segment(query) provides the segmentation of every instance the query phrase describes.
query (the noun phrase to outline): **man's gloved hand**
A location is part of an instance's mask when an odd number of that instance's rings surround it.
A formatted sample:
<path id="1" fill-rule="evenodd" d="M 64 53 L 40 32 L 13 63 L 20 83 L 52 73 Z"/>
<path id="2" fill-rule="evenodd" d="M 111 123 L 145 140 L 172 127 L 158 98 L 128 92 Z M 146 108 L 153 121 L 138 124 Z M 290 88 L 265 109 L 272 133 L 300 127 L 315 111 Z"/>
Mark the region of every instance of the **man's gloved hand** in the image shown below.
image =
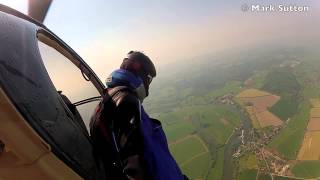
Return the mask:
<path id="1" fill-rule="evenodd" d="M 129 180 L 144 180 L 144 174 L 139 157 L 138 155 L 136 155 L 128 157 L 125 163 L 126 163 L 124 170 L 124 172 Z"/>

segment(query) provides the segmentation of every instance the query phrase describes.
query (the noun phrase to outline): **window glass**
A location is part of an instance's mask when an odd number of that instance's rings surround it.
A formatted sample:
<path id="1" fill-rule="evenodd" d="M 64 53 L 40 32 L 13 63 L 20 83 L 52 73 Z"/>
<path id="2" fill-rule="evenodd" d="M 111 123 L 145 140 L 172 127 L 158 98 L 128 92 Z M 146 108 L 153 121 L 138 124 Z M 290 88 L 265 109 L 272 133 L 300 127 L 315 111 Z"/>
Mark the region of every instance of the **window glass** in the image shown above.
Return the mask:
<path id="1" fill-rule="evenodd" d="M 69 54 L 60 46 L 56 43 L 50 43 L 51 44 L 55 44 L 54 48 L 48 45 L 49 43 L 44 43 L 39 40 L 38 44 L 41 56 L 47 71 L 57 91 L 62 91 L 63 96 L 64 95 L 73 103 L 86 99 L 93 97 L 100 96 L 99 92 L 91 82 L 85 80 L 80 69 L 70 61 L 75 59 L 70 59 L 65 56 L 74 58 Z M 92 114 L 96 106 L 99 102 L 97 101 L 92 102 L 77 106 L 77 110 L 78 110 L 87 128 Z M 65 52 L 63 54 L 59 52 Z"/>

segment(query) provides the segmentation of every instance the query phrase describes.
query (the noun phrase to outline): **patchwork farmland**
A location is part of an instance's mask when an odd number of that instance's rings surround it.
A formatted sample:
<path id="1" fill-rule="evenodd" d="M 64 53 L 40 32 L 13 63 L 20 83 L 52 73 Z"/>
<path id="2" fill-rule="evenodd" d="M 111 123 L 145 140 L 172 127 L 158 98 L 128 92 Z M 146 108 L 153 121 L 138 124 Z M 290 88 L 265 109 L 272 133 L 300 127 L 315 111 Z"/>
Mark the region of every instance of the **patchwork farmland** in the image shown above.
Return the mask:
<path id="1" fill-rule="evenodd" d="M 223 174 L 224 162 L 224 147 L 230 137 L 233 133 L 235 127 L 239 126 L 240 119 L 238 114 L 228 106 L 215 104 L 211 104 L 209 105 L 200 105 L 189 107 L 178 108 L 169 113 L 160 115 L 160 116 L 156 118 L 162 119 L 162 124 L 168 138 L 169 146 L 170 150 L 183 171 L 189 177 L 193 179 L 221 179 Z"/>
<path id="2" fill-rule="evenodd" d="M 316 131 L 312 132 L 306 132 L 303 143 L 299 152 L 298 156 L 298 160 L 320 160 L 320 131 Z"/>
<path id="3" fill-rule="evenodd" d="M 189 135 L 169 144 L 170 151 L 173 153 L 177 162 L 184 171 L 188 172 L 189 177 L 201 179 L 202 178 L 208 173 L 211 159 L 208 147 L 206 145 L 200 137 L 196 135 Z"/>
<path id="4" fill-rule="evenodd" d="M 317 150 L 319 141 L 320 123 L 320 66 L 319 56 L 308 62 L 308 57 L 302 57 L 293 51 L 289 53 L 282 51 L 273 57 L 257 55 L 254 61 L 250 61 L 251 56 L 246 56 L 243 61 L 248 61 L 232 65 L 226 63 L 214 69 L 206 63 L 188 68 L 184 67 L 186 73 L 175 73 L 174 77 L 162 82 L 151 90 L 153 99 L 144 102 L 146 109 L 154 117 L 161 121 L 170 145 L 170 149 L 182 170 L 190 179 L 201 180 L 230 180 L 241 179 L 245 180 L 258 179 L 315 179 L 320 177 L 320 162 Z"/>
<path id="5" fill-rule="evenodd" d="M 307 129 L 307 131 L 319 131 L 320 129 L 320 118 L 315 118 L 311 117 L 308 124 Z"/>
<path id="6" fill-rule="evenodd" d="M 268 108 L 272 107 L 276 102 L 280 100 L 280 96 L 273 95 L 267 92 L 258 90 L 256 89 L 247 89 L 238 94 L 237 97 L 244 105 L 252 121 L 253 126 L 256 128 L 262 128 L 270 126 L 280 126 L 282 125 L 282 121 L 268 110 Z"/>
<path id="7" fill-rule="evenodd" d="M 300 160 L 320 160 L 320 104 L 318 99 L 311 99 L 310 101 L 313 107 L 310 111 L 310 118 L 306 131 L 303 142 L 299 151 L 299 153 L 297 159 Z"/>

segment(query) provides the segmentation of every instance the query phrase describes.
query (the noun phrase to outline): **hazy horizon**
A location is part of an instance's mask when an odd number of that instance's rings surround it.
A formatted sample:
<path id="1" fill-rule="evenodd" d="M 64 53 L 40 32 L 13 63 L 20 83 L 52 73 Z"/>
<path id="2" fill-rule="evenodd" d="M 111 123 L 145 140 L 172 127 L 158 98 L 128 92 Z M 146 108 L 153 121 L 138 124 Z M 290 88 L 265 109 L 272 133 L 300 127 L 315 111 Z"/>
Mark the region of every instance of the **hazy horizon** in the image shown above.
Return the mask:
<path id="1" fill-rule="evenodd" d="M 239 180 L 264 179 L 320 179 L 320 60 L 320 27 L 320 0 L 252 0 L 248 1 L 188 0 L 181 1 L 165 0 L 111 1 L 97 0 L 89 2 L 84 0 L 74 1 L 54 0 L 44 24 L 61 38 L 83 58 L 103 81 L 111 71 L 118 68 L 123 59 L 130 50 L 139 50 L 145 52 L 155 63 L 157 70 L 157 77 L 152 81 L 149 97 L 143 101 L 143 107 L 150 116 L 160 120 L 161 125 L 157 124 L 150 135 L 156 137 L 162 128 L 165 132 L 169 150 L 184 174 L 190 178 L 208 180 L 217 179 L 226 180 L 235 179 Z M 70 60 L 58 47 L 53 48 L 45 42 L 39 42 L 39 51 L 49 76 L 56 90 L 75 105 L 66 113 L 74 113 L 74 120 L 83 120 L 87 128 L 99 101 L 80 105 L 76 102 L 101 95 L 96 88 Z M 47 99 L 35 96 L 30 103 L 19 103 L 27 108 L 33 104 L 52 106 L 43 102 Z M 22 5 L 26 0 L 2 0 L 24 12 L 26 8 Z M 298 5 L 289 7 L 294 11 L 299 9 L 303 12 L 283 12 L 284 5 Z M 57 127 L 66 119 L 61 116 L 56 116 Z M 76 110 L 80 113 L 81 118 L 77 117 Z M 49 130 L 56 126 L 50 124 Z"/>
<path id="2" fill-rule="evenodd" d="M 145 52 L 154 62 L 159 67 L 178 61 L 215 53 L 236 49 L 249 49 L 273 44 L 281 46 L 308 46 L 319 43 L 320 38 L 319 29 L 319 17 L 320 2 L 315 0 L 303 1 L 290 1 L 286 0 L 280 1 L 240 1 L 234 2 L 206 1 L 202 0 L 195 2 L 190 0 L 182 2 L 168 0 L 159 2 L 155 1 L 138 1 L 134 3 L 129 1 L 112 1 L 108 2 L 98 1 L 91 3 L 84 1 L 68 1 L 54 0 L 50 8 L 44 24 L 75 50 L 92 68 L 102 80 L 114 69 L 118 67 L 128 51 L 133 50 L 139 50 Z M 241 7 L 245 3 L 262 5 L 275 4 L 295 4 L 309 7 L 309 12 L 242 12 Z M 15 7 L 25 13 L 26 9 L 26 0 L 20 0 L 12 1 L 0 0 L 0 2 Z M 78 8 L 70 8 L 76 3 Z"/>

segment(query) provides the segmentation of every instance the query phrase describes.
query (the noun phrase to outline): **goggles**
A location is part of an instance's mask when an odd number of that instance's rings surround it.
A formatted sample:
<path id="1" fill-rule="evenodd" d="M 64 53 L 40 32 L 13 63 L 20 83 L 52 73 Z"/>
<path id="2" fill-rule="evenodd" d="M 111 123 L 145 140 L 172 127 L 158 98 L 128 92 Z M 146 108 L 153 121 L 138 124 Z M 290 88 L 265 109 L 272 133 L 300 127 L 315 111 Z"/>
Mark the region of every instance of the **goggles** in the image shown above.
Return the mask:
<path id="1" fill-rule="evenodd" d="M 152 82 L 153 78 L 151 75 L 147 75 L 147 80 L 149 84 Z"/>

